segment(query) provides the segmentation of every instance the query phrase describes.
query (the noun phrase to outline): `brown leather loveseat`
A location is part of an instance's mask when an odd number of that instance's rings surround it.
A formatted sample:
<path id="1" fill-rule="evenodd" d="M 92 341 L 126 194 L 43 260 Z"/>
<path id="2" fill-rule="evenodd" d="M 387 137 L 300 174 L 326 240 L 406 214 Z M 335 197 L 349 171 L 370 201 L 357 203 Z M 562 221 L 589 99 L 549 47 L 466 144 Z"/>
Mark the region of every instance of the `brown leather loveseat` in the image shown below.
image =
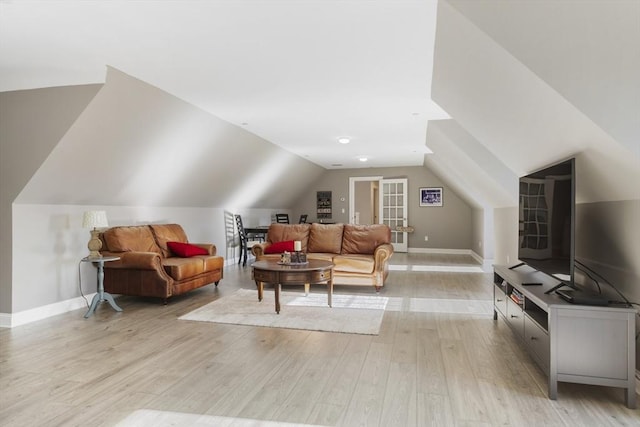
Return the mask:
<path id="1" fill-rule="evenodd" d="M 277 243 L 296 241 L 301 241 L 302 251 L 306 253 L 308 259 L 319 259 L 334 262 L 334 284 L 351 285 L 367 285 L 374 286 L 377 292 L 383 285 L 388 275 L 388 261 L 393 253 L 390 228 L 384 224 L 366 225 L 340 224 L 270 224 L 265 243 L 254 245 L 251 249 L 257 260 L 280 260 L 280 253 L 270 253 L 269 247 Z"/>
<path id="2" fill-rule="evenodd" d="M 216 255 L 216 246 L 212 244 L 188 244 L 188 239 L 182 227 L 177 224 L 152 224 L 136 226 L 122 226 L 109 228 L 100 234 L 103 245 L 101 252 L 102 256 L 119 256 L 120 260 L 104 263 L 104 283 L 105 291 L 116 294 L 162 298 L 166 304 L 168 298 L 213 283 L 217 286 L 223 275 L 224 258 Z M 181 257 L 170 248 L 180 252 Z"/>

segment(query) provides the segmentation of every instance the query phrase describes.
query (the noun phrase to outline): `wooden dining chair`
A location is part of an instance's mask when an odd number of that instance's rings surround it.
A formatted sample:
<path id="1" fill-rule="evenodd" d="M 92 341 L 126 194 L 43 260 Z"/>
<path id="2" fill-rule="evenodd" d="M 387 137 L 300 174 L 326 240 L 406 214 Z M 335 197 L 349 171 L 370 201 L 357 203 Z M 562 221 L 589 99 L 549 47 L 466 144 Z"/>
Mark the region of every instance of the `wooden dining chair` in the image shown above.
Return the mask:
<path id="1" fill-rule="evenodd" d="M 285 213 L 285 214 L 280 213 L 277 213 L 275 214 L 276 218 L 276 222 L 278 223 L 285 224 L 289 224 L 289 215 Z"/>
<path id="2" fill-rule="evenodd" d="M 248 255 L 248 251 L 255 245 L 260 243 L 259 241 L 249 240 L 244 228 L 241 216 L 236 214 L 235 217 L 236 225 L 240 242 L 240 254 L 238 264 L 242 263 L 243 267 L 246 266 Z"/>

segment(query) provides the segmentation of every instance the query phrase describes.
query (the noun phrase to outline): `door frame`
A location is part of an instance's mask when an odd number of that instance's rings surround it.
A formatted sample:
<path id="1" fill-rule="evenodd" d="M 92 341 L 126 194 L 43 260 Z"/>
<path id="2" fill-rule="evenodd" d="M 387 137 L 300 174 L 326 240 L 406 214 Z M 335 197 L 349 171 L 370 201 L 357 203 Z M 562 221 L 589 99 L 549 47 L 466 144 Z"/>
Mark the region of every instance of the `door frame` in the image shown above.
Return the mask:
<path id="1" fill-rule="evenodd" d="M 355 183 L 358 181 L 379 181 L 383 179 L 383 176 L 368 176 L 366 177 L 349 177 L 349 212 L 348 223 L 353 225 L 355 217 Z M 379 222 L 381 219 L 381 215 L 379 215 L 378 220 Z"/>

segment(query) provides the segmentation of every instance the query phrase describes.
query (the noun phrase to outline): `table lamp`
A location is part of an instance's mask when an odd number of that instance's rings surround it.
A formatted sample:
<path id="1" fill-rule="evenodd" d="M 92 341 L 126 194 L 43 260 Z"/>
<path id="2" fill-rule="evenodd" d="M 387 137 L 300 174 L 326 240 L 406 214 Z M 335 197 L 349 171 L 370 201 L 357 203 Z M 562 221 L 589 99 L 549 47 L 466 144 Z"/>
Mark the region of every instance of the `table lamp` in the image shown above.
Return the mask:
<path id="1" fill-rule="evenodd" d="M 105 211 L 85 211 L 83 218 L 83 228 L 90 228 L 91 238 L 88 243 L 89 254 L 89 258 L 100 258 L 101 256 L 99 251 L 102 247 L 102 242 L 98 236 L 99 231 L 98 228 L 108 227 L 107 217 Z"/>

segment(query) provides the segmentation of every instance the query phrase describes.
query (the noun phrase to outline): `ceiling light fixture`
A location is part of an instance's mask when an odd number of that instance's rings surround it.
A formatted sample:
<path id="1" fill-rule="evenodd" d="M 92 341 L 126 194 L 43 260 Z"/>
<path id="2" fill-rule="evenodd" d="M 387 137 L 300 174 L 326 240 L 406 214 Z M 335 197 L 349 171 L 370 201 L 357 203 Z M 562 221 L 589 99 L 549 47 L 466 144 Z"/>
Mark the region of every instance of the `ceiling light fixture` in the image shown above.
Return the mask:
<path id="1" fill-rule="evenodd" d="M 350 138 L 346 137 L 340 137 L 339 139 L 338 137 L 338 142 L 342 144 L 348 144 L 350 142 Z"/>
<path id="2" fill-rule="evenodd" d="M 359 161 L 361 162 L 365 162 L 369 159 L 367 157 L 361 156 L 363 157 L 359 157 Z"/>

